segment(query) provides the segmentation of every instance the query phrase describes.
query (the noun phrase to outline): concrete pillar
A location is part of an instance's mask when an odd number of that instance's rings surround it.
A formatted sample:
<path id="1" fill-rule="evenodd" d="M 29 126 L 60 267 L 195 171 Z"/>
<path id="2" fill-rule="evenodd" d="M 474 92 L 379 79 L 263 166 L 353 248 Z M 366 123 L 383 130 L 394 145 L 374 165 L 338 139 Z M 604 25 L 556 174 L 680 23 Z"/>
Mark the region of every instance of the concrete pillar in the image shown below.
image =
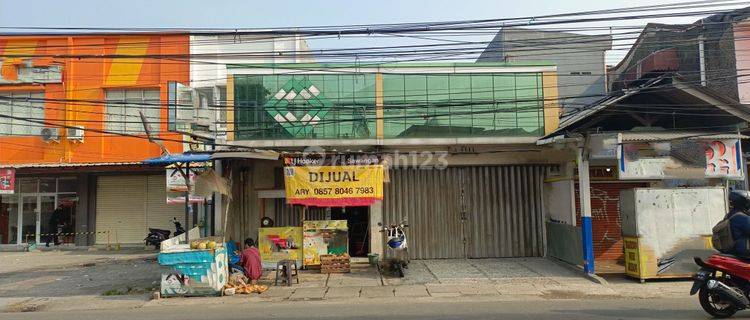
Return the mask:
<path id="1" fill-rule="evenodd" d="M 215 236 L 223 236 L 225 233 L 223 221 L 224 221 L 223 214 L 224 216 L 224 207 L 223 205 L 224 197 L 221 193 L 215 192 L 214 195 L 214 202 L 213 206 L 214 210 L 213 230 Z M 217 176 L 221 177 L 223 173 L 223 161 L 219 160 L 214 162 L 214 169 Z"/>
<path id="2" fill-rule="evenodd" d="M 89 237 L 87 233 L 94 229 L 94 226 L 89 226 L 88 211 L 90 210 L 89 205 L 89 196 L 90 192 L 89 177 L 87 174 L 79 174 L 77 177 L 77 193 L 78 201 L 76 206 L 75 231 L 77 233 L 75 237 L 75 246 L 81 246 L 94 245 L 88 241 Z"/>
<path id="3" fill-rule="evenodd" d="M 377 201 L 370 206 L 370 253 L 378 254 L 382 257 L 384 253 L 383 248 L 383 235 L 379 231 L 381 227 L 377 224 L 383 222 L 383 206 L 382 201 Z"/>
<path id="4" fill-rule="evenodd" d="M 589 175 L 589 162 L 585 144 L 578 147 L 577 158 L 579 182 L 579 191 L 581 215 L 581 228 L 582 240 L 583 256 L 584 272 L 592 275 L 595 271 L 594 265 L 593 242 L 592 232 L 591 211 L 590 182 Z"/>

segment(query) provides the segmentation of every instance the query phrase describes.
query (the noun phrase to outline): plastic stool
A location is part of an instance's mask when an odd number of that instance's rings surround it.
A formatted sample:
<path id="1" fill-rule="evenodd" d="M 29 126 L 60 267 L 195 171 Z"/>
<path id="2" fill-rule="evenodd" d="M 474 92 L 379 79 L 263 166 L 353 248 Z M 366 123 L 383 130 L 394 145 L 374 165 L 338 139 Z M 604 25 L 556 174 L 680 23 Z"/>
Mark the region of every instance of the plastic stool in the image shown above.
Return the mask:
<path id="1" fill-rule="evenodd" d="M 287 286 L 291 286 L 292 280 L 294 278 L 296 279 L 296 283 L 299 284 L 298 271 L 297 265 L 295 260 L 282 260 L 277 262 L 275 278 L 274 286 L 278 286 L 279 276 L 280 269 L 282 273 L 282 281 L 285 281 Z"/>

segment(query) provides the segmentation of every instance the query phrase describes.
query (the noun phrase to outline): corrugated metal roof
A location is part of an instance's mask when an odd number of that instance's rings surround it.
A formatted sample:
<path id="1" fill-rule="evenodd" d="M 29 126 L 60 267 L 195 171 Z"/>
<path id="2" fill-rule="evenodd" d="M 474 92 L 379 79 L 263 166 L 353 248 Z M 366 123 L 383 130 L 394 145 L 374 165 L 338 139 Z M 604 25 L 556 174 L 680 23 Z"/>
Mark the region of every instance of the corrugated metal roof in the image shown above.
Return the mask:
<path id="1" fill-rule="evenodd" d="M 663 132 L 621 132 L 622 142 L 656 141 L 665 141 L 682 139 L 701 140 L 739 139 L 746 139 L 750 137 L 739 134 L 719 134 L 708 132 L 676 132 L 667 131 Z"/>
<path id="2" fill-rule="evenodd" d="M 666 74 L 650 80 L 636 88 L 631 88 L 619 93 L 613 93 L 609 96 L 597 102 L 590 105 L 579 112 L 561 120 L 561 122 L 556 130 L 544 136 L 543 139 L 562 134 L 569 131 L 575 125 L 603 110 L 612 107 L 618 102 L 633 95 L 641 93 L 647 89 L 658 87 L 662 81 L 671 79 L 671 86 L 664 87 L 676 90 L 680 90 L 701 100 L 712 99 L 716 101 L 706 101 L 707 103 L 712 104 L 718 109 L 733 115 L 745 121 L 750 122 L 750 112 L 746 111 L 744 106 L 719 96 L 710 90 L 705 88 L 682 81 L 679 76 L 672 74 Z"/>
<path id="3" fill-rule="evenodd" d="M 80 167 L 103 166 L 108 166 L 131 165 L 141 165 L 141 162 L 99 162 L 97 163 L 34 163 L 12 164 L 0 164 L 0 168 L 44 168 L 67 167 Z"/>

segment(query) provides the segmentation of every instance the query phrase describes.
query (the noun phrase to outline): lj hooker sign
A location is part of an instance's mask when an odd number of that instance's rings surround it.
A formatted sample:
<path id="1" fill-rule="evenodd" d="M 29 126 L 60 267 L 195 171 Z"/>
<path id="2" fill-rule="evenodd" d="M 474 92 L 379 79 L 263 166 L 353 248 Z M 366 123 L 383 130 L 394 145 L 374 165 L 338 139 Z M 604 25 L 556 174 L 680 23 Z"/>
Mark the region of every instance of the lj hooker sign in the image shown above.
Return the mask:
<path id="1" fill-rule="evenodd" d="M 384 170 L 383 165 L 352 165 L 330 166 L 285 166 L 285 179 L 287 203 L 311 206 L 367 206 L 383 198 L 383 184 Z"/>

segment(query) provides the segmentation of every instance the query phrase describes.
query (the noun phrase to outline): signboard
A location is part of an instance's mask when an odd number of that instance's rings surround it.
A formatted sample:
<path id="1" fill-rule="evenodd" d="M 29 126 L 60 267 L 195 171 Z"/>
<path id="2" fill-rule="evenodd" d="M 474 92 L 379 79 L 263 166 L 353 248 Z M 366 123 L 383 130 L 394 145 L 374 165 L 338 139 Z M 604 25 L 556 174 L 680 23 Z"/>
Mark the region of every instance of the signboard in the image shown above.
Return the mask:
<path id="1" fill-rule="evenodd" d="M 722 178 L 733 180 L 740 180 L 744 178 L 744 173 L 741 163 L 741 148 L 739 139 L 726 139 L 724 140 L 702 141 L 687 140 L 667 142 L 635 143 L 622 143 L 618 151 L 618 172 L 620 180 L 655 179 L 689 179 Z"/>
<path id="2" fill-rule="evenodd" d="M 304 259 L 304 266 L 320 265 L 320 255 L 329 255 L 327 254 L 341 255 L 349 252 L 348 233 L 348 227 L 347 220 L 319 220 L 311 221 L 303 221 L 304 240 L 303 238 L 304 247 L 303 251 Z"/>
<path id="3" fill-rule="evenodd" d="M 718 140 L 710 142 L 706 148 L 706 175 L 709 177 L 725 177 L 739 179 L 743 178 L 741 155 L 741 145 L 739 139 L 732 139 L 728 140 Z"/>
<path id="4" fill-rule="evenodd" d="M 617 159 L 617 150 L 619 146 L 620 142 L 620 136 L 617 132 L 613 134 L 594 134 L 590 135 L 589 140 L 589 159 Z"/>
<path id="5" fill-rule="evenodd" d="M 167 204 L 185 204 L 185 193 L 189 190 L 183 175 L 177 168 L 166 168 L 166 197 Z M 206 201 L 204 197 L 191 194 L 189 198 L 190 203 L 203 203 Z M 196 172 L 191 167 L 189 174 L 190 186 L 194 188 L 196 180 Z"/>
<path id="6" fill-rule="evenodd" d="M 15 185 L 15 169 L 0 169 L 0 194 L 13 194 Z"/>
<path id="7" fill-rule="evenodd" d="M 343 166 L 288 166 L 284 168 L 286 196 L 287 203 L 309 206 L 367 206 L 383 198 L 383 184 L 384 170 L 383 165 L 345 165 Z"/>
<path id="8" fill-rule="evenodd" d="M 264 268 L 275 268 L 277 263 L 282 260 L 296 260 L 298 266 L 302 266 L 302 254 L 303 232 L 301 227 L 273 227 L 269 228 L 259 228 L 258 245 L 262 263 Z"/>

